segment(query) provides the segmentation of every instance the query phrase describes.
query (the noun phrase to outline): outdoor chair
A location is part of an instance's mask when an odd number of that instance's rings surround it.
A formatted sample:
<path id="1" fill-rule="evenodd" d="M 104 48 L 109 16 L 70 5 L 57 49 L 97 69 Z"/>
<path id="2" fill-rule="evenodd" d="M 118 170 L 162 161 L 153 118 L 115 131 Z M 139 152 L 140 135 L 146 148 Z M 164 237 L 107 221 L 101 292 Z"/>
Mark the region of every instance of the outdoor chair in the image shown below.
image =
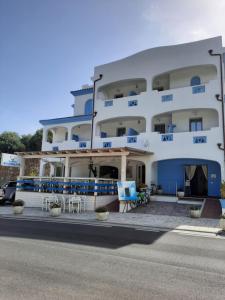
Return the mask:
<path id="1" fill-rule="evenodd" d="M 55 196 L 43 196 L 42 201 L 42 210 L 49 210 L 50 204 L 56 202 L 58 202 L 58 200 L 57 196 L 53 195 Z"/>
<path id="2" fill-rule="evenodd" d="M 69 214 L 70 212 L 74 213 L 76 211 L 78 213 L 82 212 L 81 211 L 81 198 L 78 196 L 74 196 L 70 198 L 69 198 L 68 202 Z"/>

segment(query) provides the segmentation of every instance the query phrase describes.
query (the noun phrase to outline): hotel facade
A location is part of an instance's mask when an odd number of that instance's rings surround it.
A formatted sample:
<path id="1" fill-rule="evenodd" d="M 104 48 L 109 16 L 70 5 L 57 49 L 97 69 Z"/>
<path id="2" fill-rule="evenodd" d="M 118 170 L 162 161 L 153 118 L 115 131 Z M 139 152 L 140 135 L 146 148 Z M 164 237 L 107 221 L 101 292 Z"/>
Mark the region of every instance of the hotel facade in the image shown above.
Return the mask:
<path id="1" fill-rule="evenodd" d="M 222 37 L 217 37 L 195 42 L 171 46 L 160 47 L 146 50 L 117 61 L 95 67 L 92 86 L 85 85 L 81 89 L 70 92 L 74 98 L 73 116 L 42 120 L 43 132 L 42 150 L 38 153 L 20 153 L 23 161 L 27 158 L 36 157 L 41 159 L 39 177 L 47 176 L 73 178 L 101 178 L 119 180 L 135 180 L 137 185 L 144 183 L 161 193 L 167 195 L 176 195 L 179 190 L 185 191 L 186 196 L 195 197 L 220 197 L 220 182 L 225 179 L 224 160 L 224 114 L 222 101 L 224 86 L 224 63 L 223 56 L 225 49 L 222 45 Z M 22 163 L 20 176 L 25 174 Z M 45 167 L 50 164 L 50 170 Z"/>

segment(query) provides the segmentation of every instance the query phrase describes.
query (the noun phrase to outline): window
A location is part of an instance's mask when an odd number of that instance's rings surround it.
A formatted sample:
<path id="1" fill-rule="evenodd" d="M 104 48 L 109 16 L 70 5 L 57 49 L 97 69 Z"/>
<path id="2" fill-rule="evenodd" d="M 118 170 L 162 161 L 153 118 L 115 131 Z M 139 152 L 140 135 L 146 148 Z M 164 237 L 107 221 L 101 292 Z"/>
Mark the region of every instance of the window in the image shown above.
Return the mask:
<path id="1" fill-rule="evenodd" d="M 160 133 L 160 134 L 165 133 L 165 124 L 155 124 L 154 127 L 154 131 Z"/>
<path id="2" fill-rule="evenodd" d="M 193 86 L 200 85 L 201 84 L 201 80 L 199 76 L 193 76 L 191 79 L 190 85 Z"/>
<path id="3" fill-rule="evenodd" d="M 198 118 L 200 119 L 191 119 L 189 122 L 189 131 L 202 131 L 203 129 L 203 125 L 202 118 Z"/>
<path id="4" fill-rule="evenodd" d="M 87 115 L 92 114 L 93 108 L 93 100 L 92 99 L 88 99 L 85 104 L 85 110 L 84 114 Z"/>
<path id="5" fill-rule="evenodd" d="M 117 137 L 124 136 L 126 135 L 126 128 L 124 127 L 120 127 L 122 128 L 117 128 Z"/>

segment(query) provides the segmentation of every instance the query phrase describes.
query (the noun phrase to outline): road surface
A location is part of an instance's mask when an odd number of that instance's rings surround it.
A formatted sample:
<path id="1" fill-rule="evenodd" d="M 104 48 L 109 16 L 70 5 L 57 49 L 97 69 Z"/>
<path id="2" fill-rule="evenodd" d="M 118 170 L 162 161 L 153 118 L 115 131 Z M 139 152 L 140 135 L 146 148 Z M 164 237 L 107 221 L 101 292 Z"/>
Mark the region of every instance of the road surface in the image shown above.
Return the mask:
<path id="1" fill-rule="evenodd" d="M 0 218 L 0 299 L 27 299 L 31 300 L 42 299 L 134 299 L 163 299 L 179 300 L 183 299 L 208 300 L 225 299 L 225 239 L 202 236 L 193 236 L 189 234 L 159 231 L 152 231 L 105 225 L 107 227 L 78 224 L 60 224 L 49 222 L 7 219 Z"/>

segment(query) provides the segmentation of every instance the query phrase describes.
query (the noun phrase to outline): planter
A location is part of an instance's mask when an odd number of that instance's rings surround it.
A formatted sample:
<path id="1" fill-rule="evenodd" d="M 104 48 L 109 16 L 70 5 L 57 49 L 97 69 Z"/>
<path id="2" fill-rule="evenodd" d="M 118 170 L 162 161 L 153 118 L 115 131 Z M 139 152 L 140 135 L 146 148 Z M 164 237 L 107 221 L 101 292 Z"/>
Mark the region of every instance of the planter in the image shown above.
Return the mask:
<path id="1" fill-rule="evenodd" d="M 162 193 L 163 195 L 163 190 L 162 189 L 158 189 L 157 192 L 157 194 L 161 195 Z"/>
<path id="2" fill-rule="evenodd" d="M 221 218 L 220 221 L 220 227 L 224 232 L 225 230 L 225 219 L 223 218 Z"/>
<path id="3" fill-rule="evenodd" d="M 61 207 L 57 208 L 51 208 L 50 211 L 50 216 L 56 217 L 60 215 L 61 213 Z"/>
<path id="4" fill-rule="evenodd" d="M 190 210 L 190 216 L 193 218 L 200 218 L 201 214 L 201 210 L 200 209 L 198 210 Z"/>
<path id="5" fill-rule="evenodd" d="M 13 206 L 13 213 L 16 214 L 22 214 L 24 209 L 24 206 Z"/>
<path id="6" fill-rule="evenodd" d="M 180 198 L 184 197 L 185 194 L 184 191 L 178 191 L 177 194 L 178 197 Z"/>
<path id="7" fill-rule="evenodd" d="M 109 213 L 110 212 L 98 212 L 100 213 L 96 212 L 96 218 L 97 220 L 102 221 L 107 220 Z"/>

